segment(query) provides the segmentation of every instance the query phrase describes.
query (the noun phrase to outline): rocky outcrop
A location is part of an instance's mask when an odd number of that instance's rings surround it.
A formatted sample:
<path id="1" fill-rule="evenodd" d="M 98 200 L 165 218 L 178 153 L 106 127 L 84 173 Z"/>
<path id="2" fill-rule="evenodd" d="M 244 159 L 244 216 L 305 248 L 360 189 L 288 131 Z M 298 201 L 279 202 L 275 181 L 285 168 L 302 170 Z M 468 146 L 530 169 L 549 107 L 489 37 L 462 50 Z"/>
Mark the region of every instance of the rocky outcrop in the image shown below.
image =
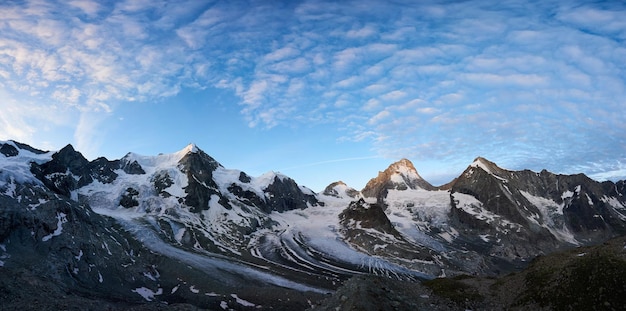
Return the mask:
<path id="1" fill-rule="evenodd" d="M 213 173 L 217 167 L 221 166 L 216 160 L 200 150 L 195 150 L 187 153 L 179 162 L 181 169 L 187 176 L 188 184 L 185 189 L 186 195 L 184 201 L 187 206 L 191 207 L 193 211 L 197 212 L 209 209 L 209 202 L 212 196 L 216 195 L 221 197 L 218 186 L 213 178 Z"/>
<path id="2" fill-rule="evenodd" d="M 0 144 L 0 153 L 7 157 L 12 157 L 18 155 L 19 153 L 18 149 L 12 145 L 7 143 L 8 144 Z"/>
<path id="3" fill-rule="evenodd" d="M 101 157 L 89 162 L 81 153 L 76 151 L 71 145 L 68 145 L 52 155 L 52 160 L 40 165 L 34 163 L 31 168 L 32 173 L 46 185 L 50 189 L 59 194 L 69 197 L 71 192 L 94 181 L 94 179 L 104 183 L 111 183 L 118 175 L 113 171 L 119 167 L 119 161 L 110 161 L 105 158 Z"/>
<path id="4" fill-rule="evenodd" d="M 133 238 L 110 219 L 94 213 L 88 206 L 84 206 L 35 185 L 23 185 L 26 189 L 22 193 L 37 193 L 37 198 L 29 199 L 19 196 L 20 200 L 0 193 L 0 242 L 3 252 L 1 269 L 8 269 L 13 272 L 25 269 L 39 276 L 43 276 L 49 282 L 48 286 L 58 287 L 66 291 L 92 297 L 107 297 L 111 299 L 139 302 L 144 299 L 131 291 L 140 287 L 151 288 L 156 292 L 160 282 L 145 275 L 156 275 L 157 259 L 148 252 Z"/>
<path id="5" fill-rule="evenodd" d="M 264 190 L 266 198 L 266 204 L 259 207 L 265 212 L 269 213 L 272 211 L 284 212 L 285 211 L 297 209 L 304 209 L 312 205 L 316 205 L 320 204 L 313 192 L 305 193 L 301 187 L 292 179 L 284 176 L 275 176 L 273 180 Z"/>

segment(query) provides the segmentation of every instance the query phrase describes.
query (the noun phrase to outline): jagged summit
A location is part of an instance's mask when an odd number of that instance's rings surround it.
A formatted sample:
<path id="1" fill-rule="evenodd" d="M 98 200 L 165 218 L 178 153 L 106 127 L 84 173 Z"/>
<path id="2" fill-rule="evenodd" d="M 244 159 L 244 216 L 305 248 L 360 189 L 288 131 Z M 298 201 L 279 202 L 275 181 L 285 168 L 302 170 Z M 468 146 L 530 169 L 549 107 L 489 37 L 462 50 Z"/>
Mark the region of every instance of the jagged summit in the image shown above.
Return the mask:
<path id="1" fill-rule="evenodd" d="M 504 169 L 500 167 L 495 163 L 485 158 L 479 156 L 471 163 L 461 175 L 460 177 L 465 178 L 471 178 L 469 179 L 480 178 L 477 176 L 473 176 L 479 171 L 483 171 L 487 174 L 492 176 L 501 181 L 505 181 L 509 178 L 506 176 L 510 175 L 511 171 Z"/>
<path id="2" fill-rule="evenodd" d="M 487 172 L 489 173 L 493 173 L 493 171 L 498 170 L 502 170 L 501 168 L 497 166 L 494 162 L 490 161 L 485 158 L 479 156 L 479 157 L 475 158 L 473 162 L 468 166 L 471 167 L 477 167 L 481 168 Z"/>
<path id="3" fill-rule="evenodd" d="M 187 145 L 183 150 L 187 151 L 187 153 L 196 153 L 200 150 L 195 143 L 191 143 Z"/>
<path id="4" fill-rule="evenodd" d="M 324 189 L 323 194 L 327 196 L 331 196 L 339 198 L 346 198 L 346 196 L 350 198 L 356 198 L 359 194 L 359 192 L 353 188 L 348 186 L 345 182 L 341 181 L 337 181 L 330 184 Z"/>
<path id="5" fill-rule="evenodd" d="M 366 197 L 372 197 L 381 198 L 386 196 L 387 191 L 391 189 L 398 190 L 416 189 L 431 190 L 435 190 L 436 188 L 421 177 L 410 160 L 406 159 L 402 159 L 392 164 L 384 171 L 380 172 L 376 178 L 370 180 L 362 191 L 362 194 Z"/>

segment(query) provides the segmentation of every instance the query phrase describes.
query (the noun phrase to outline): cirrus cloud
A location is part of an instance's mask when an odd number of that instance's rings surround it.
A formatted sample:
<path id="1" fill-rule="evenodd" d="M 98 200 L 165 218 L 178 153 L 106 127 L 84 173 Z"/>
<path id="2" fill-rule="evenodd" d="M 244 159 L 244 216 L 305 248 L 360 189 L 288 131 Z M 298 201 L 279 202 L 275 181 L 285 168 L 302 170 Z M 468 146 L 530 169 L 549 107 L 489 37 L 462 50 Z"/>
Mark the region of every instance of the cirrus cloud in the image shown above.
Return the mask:
<path id="1" fill-rule="evenodd" d="M 74 124 L 79 149 L 89 141 L 97 129 L 87 126 L 89 119 L 103 122 L 121 105 L 166 100 L 188 89 L 200 90 L 211 87 L 230 90 L 239 100 L 233 104 L 250 127 L 263 128 L 336 125 L 343 132 L 336 137 L 340 141 L 367 142 L 375 153 L 393 158 L 436 159 L 449 163 L 461 163 L 481 154 L 511 168 L 549 168 L 563 172 L 600 165 L 616 173 L 626 160 L 626 114 L 620 113 L 626 105 L 626 49 L 623 44 L 626 34 L 626 4 L 615 2 L 604 4 L 579 0 L 574 2 L 549 1 L 529 4 L 520 0 L 501 1 L 483 0 L 444 3 L 433 1 L 398 3 L 374 0 L 359 1 L 211 2 L 187 1 L 181 5 L 168 1 L 29 1 L 0 3 L 0 92 L 9 96 L 3 107 L 1 137 L 24 139 L 28 143 L 44 128 L 32 122 L 32 107 L 72 111 L 73 119 L 64 117 L 65 127 Z M 18 100 L 42 104 L 16 109 Z M 98 145 L 84 146 L 96 152 Z"/>

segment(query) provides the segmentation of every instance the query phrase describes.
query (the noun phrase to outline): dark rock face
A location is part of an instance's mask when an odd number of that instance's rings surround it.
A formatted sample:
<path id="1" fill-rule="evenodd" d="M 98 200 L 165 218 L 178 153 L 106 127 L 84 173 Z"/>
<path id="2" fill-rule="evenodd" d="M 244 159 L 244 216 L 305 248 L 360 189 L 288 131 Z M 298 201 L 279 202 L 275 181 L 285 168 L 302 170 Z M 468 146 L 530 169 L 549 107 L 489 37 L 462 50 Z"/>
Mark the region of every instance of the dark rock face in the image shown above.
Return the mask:
<path id="1" fill-rule="evenodd" d="M 24 203 L 36 200 L 18 200 L 5 195 L 0 195 L 0 242 L 8 256 L 2 259 L 3 265 L 0 269 L 10 269 L 16 271 L 27 269 L 37 275 L 45 276 L 51 284 L 72 292 L 96 297 L 105 293 L 109 298 L 140 302 L 141 298 L 130 290 L 142 286 L 156 289 L 158 283 L 143 275 L 155 272 L 150 267 L 156 263 L 140 244 L 122 230 L 109 219 L 96 214 L 87 207 L 33 185 L 25 185 L 26 189 L 22 193 L 38 193 L 37 205 Z"/>
<path id="2" fill-rule="evenodd" d="M 19 151 L 14 146 L 7 144 L 0 144 L 0 153 L 6 156 L 6 157 L 10 157 L 15 156 L 19 154 Z"/>
<path id="3" fill-rule="evenodd" d="M 145 172 L 139 163 L 135 160 L 131 162 L 127 161 L 126 159 L 122 159 L 120 162 L 120 168 L 125 172 L 128 174 L 136 175 L 140 175 L 145 174 Z"/>
<path id="4" fill-rule="evenodd" d="M 50 189 L 59 194 L 69 197 L 71 191 L 76 189 L 81 186 L 89 184 L 92 180 L 87 171 L 87 167 L 89 163 L 80 153 L 75 151 L 71 145 L 68 145 L 52 156 L 52 160 L 41 165 L 33 164 L 31 170 L 35 176 L 43 182 Z"/>
<path id="5" fill-rule="evenodd" d="M 544 171 L 537 173 L 529 171 L 510 171 L 499 168 L 494 163 L 478 157 L 450 187 L 452 202 L 451 216 L 460 228 L 467 228 L 468 235 L 485 235 L 497 237 L 501 243 L 492 245 L 490 252 L 500 254 L 506 258 L 531 258 L 538 254 L 551 252 L 575 243 L 591 243 L 605 240 L 613 236 L 626 233 L 626 223 L 618 213 L 605 202 L 606 193 L 605 188 L 614 188 L 594 181 L 583 175 L 557 175 Z M 458 205 L 454 198 L 456 193 L 471 195 L 480 202 L 478 208 L 496 217 L 494 221 L 478 217 Z M 540 200 L 543 210 L 538 210 L 536 200 Z"/>
<path id="6" fill-rule="evenodd" d="M 109 161 L 105 158 L 99 158 L 91 162 L 86 159 L 69 144 L 52 156 L 52 160 L 41 165 L 33 164 L 30 171 L 47 186 L 56 193 L 69 197 L 71 192 L 76 189 L 89 184 L 95 179 L 103 183 L 110 183 L 119 176 L 113 171 L 119 167 L 119 161 Z"/>
<path id="7" fill-rule="evenodd" d="M 555 175 L 544 170 L 539 174 L 529 171 L 509 171 L 501 169 L 491 163 L 492 174 L 476 168 L 472 175 L 468 172 L 475 168 L 468 168 L 452 187 L 452 192 L 456 192 L 472 194 L 482 202 L 485 208 L 512 221 L 525 226 L 532 226 L 529 220 L 534 215 L 542 214 L 528 198 L 532 196 L 550 199 L 557 204 L 563 205 L 564 224 L 574 233 L 584 239 L 596 235 L 600 238 L 607 238 L 615 234 L 626 234 L 625 222 L 621 221 L 619 215 L 614 214 L 603 199 L 607 194 L 604 189 L 606 186 L 589 178 L 582 174 L 572 175 Z"/>
<path id="8" fill-rule="evenodd" d="M 265 204 L 264 200 L 258 196 L 255 192 L 249 190 L 245 190 L 238 185 L 233 183 L 227 189 L 238 198 L 239 201 L 247 205 L 258 206 L 264 206 Z"/>
<path id="9" fill-rule="evenodd" d="M 165 189 L 169 188 L 174 183 L 172 179 L 167 172 L 159 172 L 153 177 L 152 182 L 157 193 L 162 196 L 165 197 L 169 197 L 172 195 L 165 190 Z"/>
<path id="10" fill-rule="evenodd" d="M 270 183 L 264 191 L 266 194 L 266 204 L 260 207 L 264 212 L 269 213 L 272 211 L 284 212 L 283 211 L 298 209 L 304 209 L 308 207 L 308 204 L 315 205 L 320 204 L 314 194 L 305 194 L 293 179 L 285 177 L 281 178 L 276 176 L 271 184 Z"/>
<path id="11" fill-rule="evenodd" d="M 250 183 L 251 179 L 252 178 L 243 172 L 241 172 L 239 176 L 239 181 L 243 182 L 244 183 Z"/>
<path id="12" fill-rule="evenodd" d="M 209 209 L 209 202 L 212 196 L 217 195 L 223 203 L 225 202 L 220 193 L 218 186 L 213 178 L 213 173 L 217 167 L 221 166 L 217 161 L 202 151 L 190 152 L 179 161 L 180 168 L 188 176 L 188 185 L 185 189 L 186 195 L 185 200 L 185 204 L 189 206 L 196 212 Z"/>
<path id="13" fill-rule="evenodd" d="M 122 207 L 129 208 L 134 207 L 139 205 L 139 202 L 137 201 L 137 197 L 139 193 L 136 189 L 129 187 L 121 197 L 119 205 L 124 206 Z"/>
<path id="14" fill-rule="evenodd" d="M 400 235 L 389 220 L 384 212 L 383 208 L 378 204 L 368 204 L 362 199 L 358 200 L 350 203 L 350 204 L 339 216 L 341 223 L 346 227 L 350 227 L 354 224 L 358 224 L 359 228 L 376 229 L 376 231 L 394 235 L 399 237 Z"/>

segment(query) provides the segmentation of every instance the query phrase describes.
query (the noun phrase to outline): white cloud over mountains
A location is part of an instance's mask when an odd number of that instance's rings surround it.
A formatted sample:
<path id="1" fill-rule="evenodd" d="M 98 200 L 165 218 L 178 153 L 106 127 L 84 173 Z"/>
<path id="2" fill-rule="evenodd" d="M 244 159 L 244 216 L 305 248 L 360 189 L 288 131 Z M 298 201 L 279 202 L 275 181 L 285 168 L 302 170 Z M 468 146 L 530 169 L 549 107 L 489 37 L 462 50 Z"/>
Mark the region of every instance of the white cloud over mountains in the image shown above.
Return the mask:
<path id="1" fill-rule="evenodd" d="M 458 153 L 470 158 L 481 154 L 511 168 L 537 168 L 548 167 L 567 172 L 580 168 L 583 161 L 588 173 L 619 172 L 626 159 L 626 34 L 626 5 L 617 1 L 607 3 L 548 1 L 530 4 L 525 1 L 413 1 L 389 3 L 385 1 L 238 1 L 118 1 L 114 2 L 30 0 L 0 4 L 0 96 L 0 137 L 35 142 L 38 134 L 53 126 L 74 127 L 78 149 L 98 151 L 97 126 L 120 106 L 171 98 L 185 88 L 226 87 L 239 97 L 239 111 L 251 127 L 265 128 L 303 125 L 336 126 L 344 131 L 337 140 L 368 142 L 378 154 L 392 158 L 439 159 L 453 163 L 460 161 Z"/>

